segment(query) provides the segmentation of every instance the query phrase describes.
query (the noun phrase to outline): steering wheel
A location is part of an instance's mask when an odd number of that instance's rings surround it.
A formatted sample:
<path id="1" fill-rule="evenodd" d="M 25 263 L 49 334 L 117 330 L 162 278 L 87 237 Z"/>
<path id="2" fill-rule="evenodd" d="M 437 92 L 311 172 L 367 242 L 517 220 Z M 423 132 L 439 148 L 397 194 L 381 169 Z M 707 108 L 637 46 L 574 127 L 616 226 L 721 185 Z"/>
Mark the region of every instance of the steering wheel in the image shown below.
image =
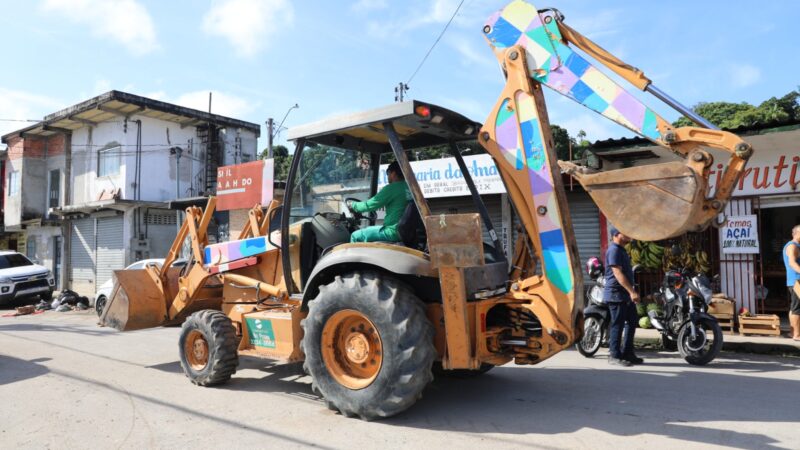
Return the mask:
<path id="1" fill-rule="evenodd" d="M 356 212 L 351 209 L 351 203 L 356 202 L 361 202 L 361 200 L 356 198 L 345 198 L 345 202 L 346 206 L 344 213 L 346 218 L 351 219 L 351 218 L 356 221 L 363 219 L 365 216 L 364 214 Z M 374 224 L 377 219 L 377 213 L 373 211 L 366 214 L 366 218 L 369 220 L 370 224 Z"/>

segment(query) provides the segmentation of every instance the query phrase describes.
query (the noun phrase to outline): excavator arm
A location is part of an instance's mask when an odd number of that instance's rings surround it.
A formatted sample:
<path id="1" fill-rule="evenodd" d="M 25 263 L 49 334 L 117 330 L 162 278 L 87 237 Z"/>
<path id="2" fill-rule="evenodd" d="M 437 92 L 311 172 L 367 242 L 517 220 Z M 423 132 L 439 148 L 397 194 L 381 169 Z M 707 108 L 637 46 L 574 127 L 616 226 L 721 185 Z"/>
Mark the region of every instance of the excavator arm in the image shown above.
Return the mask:
<path id="1" fill-rule="evenodd" d="M 529 3 L 519 0 L 511 3 L 490 18 L 484 28 L 484 33 L 507 76 L 507 84 L 513 84 L 522 91 L 544 85 L 669 150 L 684 159 L 686 163 L 674 162 L 596 173 L 568 162 L 559 162 L 561 168 L 579 181 L 614 225 L 624 233 L 641 240 L 659 240 L 679 235 L 689 231 L 701 231 L 720 217 L 753 149 L 737 136 L 720 130 L 655 87 L 642 71 L 625 63 L 564 23 L 562 14 L 554 9 L 538 10 Z M 570 46 L 578 48 L 637 88 L 650 93 L 701 126 L 676 128 L 594 66 Z M 712 196 L 708 197 L 708 179 L 713 157 L 703 146 L 720 150 L 730 155 L 726 171 Z M 523 150 L 514 142 L 502 154 L 518 167 Z M 511 97 L 507 87 L 494 109 L 503 109 Z M 485 129 L 490 137 L 499 124 L 488 120 Z M 538 116 L 543 116 L 544 104 L 542 100 Z M 550 129 L 546 119 L 542 127 Z"/>
<path id="2" fill-rule="evenodd" d="M 658 240 L 705 228 L 721 214 L 752 152 L 750 146 L 735 135 L 719 130 L 654 87 L 644 73 L 620 60 L 563 23 L 563 16 L 556 10 L 537 10 L 532 4 L 519 0 L 511 3 L 488 19 L 483 31 L 506 76 L 506 85 L 480 132 L 479 141 L 495 161 L 520 218 L 527 240 L 517 244 L 514 275 L 518 281 L 512 284 L 510 294 L 538 317 L 546 335 L 537 343 L 515 348 L 516 363 L 530 363 L 544 359 L 578 339 L 582 331 L 581 319 L 583 286 L 580 263 L 562 178 L 562 171 L 569 173 L 580 182 L 612 223 L 625 234 L 641 240 Z M 557 160 L 542 87 L 548 87 L 661 146 L 668 148 L 684 161 L 680 161 L 595 173 L 588 169 Z M 570 46 L 578 48 L 638 88 L 654 94 L 701 126 L 676 128 L 620 86 Z M 730 158 L 726 172 L 714 195 L 707 198 L 709 172 L 714 158 L 703 146 L 725 151 Z"/>

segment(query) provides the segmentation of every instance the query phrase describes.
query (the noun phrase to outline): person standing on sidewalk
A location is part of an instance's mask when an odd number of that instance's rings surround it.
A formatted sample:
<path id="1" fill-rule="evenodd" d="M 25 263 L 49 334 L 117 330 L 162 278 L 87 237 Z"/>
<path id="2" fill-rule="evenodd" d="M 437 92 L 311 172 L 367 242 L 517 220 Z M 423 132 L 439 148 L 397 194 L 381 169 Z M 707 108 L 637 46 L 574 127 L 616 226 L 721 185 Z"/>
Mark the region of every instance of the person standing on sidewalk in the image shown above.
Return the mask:
<path id="1" fill-rule="evenodd" d="M 787 275 L 787 284 L 790 301 L 789 318 L 792 331 L 792 338 L 796 341 L 800 341 L 800 225 L 797 225 L 792 228 L 792 238 L 785 246 L 783 250 L 783 257 Z"/>
<path id="2" fill-rule="evenodd" d="M 633 284 L 633 271 L 630 257 L 624 247 L 632 239 L 611 226 L 611 242 L 605 256 L 605 278 L 604 301 L 608 304 L 610 313 L 609 358 L 609 363 L 613 365 L 626 366 L 644 363 L 643 359 L 636 356 L 633 349 L 635 332 L 637 324 L 637 316 L 635 304 L 639 303 L 640 297 Z"/>

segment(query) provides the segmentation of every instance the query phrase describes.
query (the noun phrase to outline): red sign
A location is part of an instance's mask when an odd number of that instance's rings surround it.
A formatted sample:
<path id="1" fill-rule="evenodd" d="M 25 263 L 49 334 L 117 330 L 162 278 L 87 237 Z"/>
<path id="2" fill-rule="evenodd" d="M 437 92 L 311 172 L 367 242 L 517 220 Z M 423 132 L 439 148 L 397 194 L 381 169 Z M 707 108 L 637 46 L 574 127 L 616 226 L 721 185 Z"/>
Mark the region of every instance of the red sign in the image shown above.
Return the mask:
<path id="1" fill-rule="evenodd" d="M 268 205 L 273 196 L 273 159 L 267 159 L 236 165 L 219 167 L 217 175 L 217 210 L 222 211 L 237 209 L 249 209 L 257 204 Z"/>

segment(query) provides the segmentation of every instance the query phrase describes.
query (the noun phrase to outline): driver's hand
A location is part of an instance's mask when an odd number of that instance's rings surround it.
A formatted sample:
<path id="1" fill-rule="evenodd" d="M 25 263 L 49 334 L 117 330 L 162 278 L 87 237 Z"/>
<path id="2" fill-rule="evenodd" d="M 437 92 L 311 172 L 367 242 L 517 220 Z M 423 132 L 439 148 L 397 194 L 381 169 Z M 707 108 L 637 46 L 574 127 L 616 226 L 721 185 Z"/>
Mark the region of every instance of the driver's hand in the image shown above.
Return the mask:
<path id="1" fill-rule="evenodd" d="M 346 200 L 345 203 L 346 207 L 352 212 L 354 212 L 353 210 L 352 203 L 353 205 L 353 200 Z"/>
<path id="2" fill-rule="evenodd" d="M 631 299 L 634 304 L 638 304 L 640 301 L 640 296 L 638 292 L 635 291 L 631 293 Z"/>

